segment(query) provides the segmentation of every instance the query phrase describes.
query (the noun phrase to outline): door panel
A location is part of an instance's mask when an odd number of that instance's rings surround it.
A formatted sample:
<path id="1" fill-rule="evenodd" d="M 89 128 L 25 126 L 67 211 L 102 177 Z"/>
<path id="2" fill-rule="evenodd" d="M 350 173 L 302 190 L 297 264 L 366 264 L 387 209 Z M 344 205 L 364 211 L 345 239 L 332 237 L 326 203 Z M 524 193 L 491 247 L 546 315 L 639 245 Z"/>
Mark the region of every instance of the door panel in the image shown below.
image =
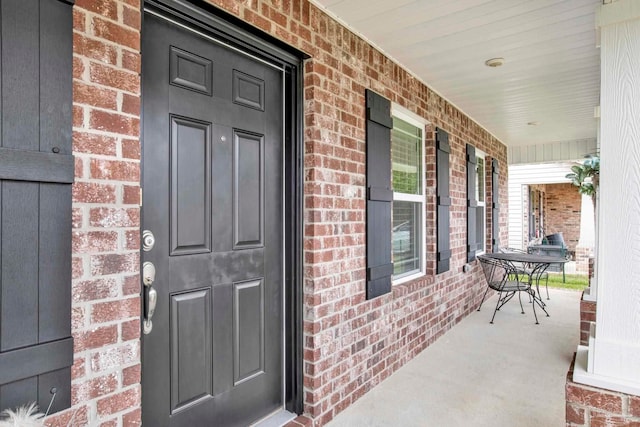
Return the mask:
<path id="1" fill-rule="evenodd" d="M 263 373 L 264 373 L 264 293 L 263 279 L 240 283 L 234 283 L 234 294 L 233 299 L 234 321 L 233 325 L 234 337 L 234 384 L 237 385 Z"/>
<path id="2" fill-rule="evenodd" d="M 171 255 L 206 253 L 211 252 L 211 157 L 211 123 L 171 116 L 171 150 L 170 154 L 171 198 L 171 216 L 170 220 L 171 234 Z"/>
<path id="3" fill-rule="evenodd" d="M 208 95 L 212 95 L 212 61 L 179 49 L 172 46 L 170 49 L 170 80 L 171 84 L 193 90 Z"/>
<path id="4" fill-rule="evenodd" d="M 283 407 L 282 351 L 283 251 L 282 169 L 283 101 L 282 72 L 240 53 L 232 51 L 151 15 L 146 15 L 143 43 L 143 227 L 154 232 L 156 243 L 152 250 L 143 253 L 143 261 L 154 263 L 157 276 L 153 284 L 158 295 L 152 330 L 143 340 L 143 421 L 146 426 L 244 426 Z"/>
<path id="5" fill-rule="evenodd" d="M 263 189 L 263 169 L 264 135 L 254 135 L 235 129 L 233 140 L 233 156 L 234 162 L 233 183 L 234 214 L 233 218 L 234 228 L 234 249 L 263 246 L 263 206 L 264 202 Z"/>
<path id="6" fill-rule="evenodd" d="M 211 289 L 207 288 L 184 293 L 171 295 L 171 345 L 171 409 L 172 413 L 182 410 L 190 404 L 199 400 L 213 395 L 212 388 L 212 371 L 213 367 L 212 348 Z"/>
<path id="7" fill-rule="evenodd" d="M 259 78 L 243 73 L 237 70 L 233 70 L 233 99 L 235 103 L 260 110 L 260 111 L 264 111 L 264 81 Z"/>

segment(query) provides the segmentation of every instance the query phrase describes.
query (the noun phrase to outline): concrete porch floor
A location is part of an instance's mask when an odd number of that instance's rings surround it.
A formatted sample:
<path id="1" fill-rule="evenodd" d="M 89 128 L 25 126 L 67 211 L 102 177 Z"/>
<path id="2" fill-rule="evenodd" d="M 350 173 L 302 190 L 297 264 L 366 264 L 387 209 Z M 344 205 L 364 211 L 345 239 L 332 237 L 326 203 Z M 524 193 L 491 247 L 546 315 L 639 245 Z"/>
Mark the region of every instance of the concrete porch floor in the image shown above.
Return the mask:
<path id="1" fill-rule="evenodd" d="M 415 358 L 332 420 L 327 427 L 419 426 L 424 427 L 560 427 L 565 425 L 565 378 L 579 339 L 579 310 L 580 292 L 550 289 L 550 301 L 545 300 L 550 317 L 537 309 L 540 325 L 535 325 L 531 304 L 525 303 L 525 315 L 521 314 L 517 299 L 512 300 L 498 312 L 493 325 L 489 323 L 496 301 L 496 296 L 484 302 L 481 312 L 474 312 Z"/>

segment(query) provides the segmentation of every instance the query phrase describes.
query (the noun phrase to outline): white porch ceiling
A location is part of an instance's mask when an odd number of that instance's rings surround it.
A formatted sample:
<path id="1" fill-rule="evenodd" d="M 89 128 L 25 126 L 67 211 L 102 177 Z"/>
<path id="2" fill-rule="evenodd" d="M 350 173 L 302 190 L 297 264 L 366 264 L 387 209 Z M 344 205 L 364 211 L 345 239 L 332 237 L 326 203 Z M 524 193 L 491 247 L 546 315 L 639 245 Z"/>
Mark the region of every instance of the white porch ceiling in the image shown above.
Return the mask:
<path id="1" fill-rule="evenodd" d="M 599 50 L 596 46 L 595 12 L 602 0 L 312 0 L 317 5 L 372 43 L 466 113 L 510 147 L 595 139 L 597 130 L 594 109 L 599 104 L 600 66 Z M 486 67 L 484 61 L 496 57 L 505 57 L 505 65 L 497 68 Z M 528 122 L 538 122 L 538 126 L 530 126 Z"/>

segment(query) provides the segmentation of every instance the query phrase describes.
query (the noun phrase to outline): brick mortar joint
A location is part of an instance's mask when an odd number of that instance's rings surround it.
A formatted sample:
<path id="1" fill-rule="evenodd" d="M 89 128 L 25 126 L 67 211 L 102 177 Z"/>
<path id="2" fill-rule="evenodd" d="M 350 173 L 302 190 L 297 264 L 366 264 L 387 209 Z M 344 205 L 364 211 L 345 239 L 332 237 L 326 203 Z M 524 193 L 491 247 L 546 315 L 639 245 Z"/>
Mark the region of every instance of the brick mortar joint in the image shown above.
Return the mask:
<path id="1" fill-rule="evenodd" d="M 93 106 L 90 104 L 81 103 L 74 101 L 73 105 L 84 108 L 89 108 L 89 111 L 99 111 L 113 114 L 117 114 L 121 116 L 131 118 L 140 119 L 140 115 L 136 114 L 130 113 L 125 112 L 120 109 L 112 109 L 110 108 Z M 114 89 L 113 87 L 100 85 L 92 82 L 92 86 L 103 88 L 107 88 Z M 131 92 L 124 91 L 120 89 L 115 90 L 120 94 L 130 94 Z M 133 95 L 139 97 L 139 93 L 138 95 Z"/>
<path id="2" fill-rule="evenodd" d="M 113 302 L 125 302 L 141 296 L 138 294 L 124 295 L 120 294 L 117 296 L 110 297 L 87 301 L 77 301 L 79 302 L 72 301 L 73 307 L 91 307 L 97 304 Z M 129 317 L 122 319 L 99 323 L 99 325 L 110 324 L 110 323 L 119 324 L 124 320 L 141 319 L 138 317 Z M 123 283 L 124 283 L 124 279 L 119 281 L 116 281 L 116 287 L 117 285 L 120 291 Z M 81 280 L 75 279 L 71 282 L 77 282 L 72 284 L 77 284 L 87 282 L 87 280 Z M 97 276 L 96 279 L 99 280 L 104 278 L 106 276 Z M 91 323 L 94 325 L 98 325 L 98 323 Z M 126 277 L 121 277 L 123 279 Z"/>
<path id="3" fill-rule="evenodd" d="M 140 187 L 140 181 L 131 181 L 115 179 L 94 178 L 90 177 L 86 177 L 75 177 L 74 183 L 99 184 L 105 184 L 116 185 L 120 184 L 125 185 Z M 129 163 L 140 164 L 139 161 L 134 160 L 130 162 L 126 159 L 112 158 L 117 160 L 110 160 L 108 161 L 124 162 Z M 122 204 L 122 206 L 139 206 L 136 204 Z M 86 158 L 93 159 L 93 157 L 89 157 L 79 156 L 81 158 Z M 90 203 L 82 202 L 78 204 L 88 204 Z M 109 207 L 114 204 L 108 203 Z M 99 160 L 104 160 L 102 159 L 96 159 Z M 98 203 L 103 203 L 101 202 L 95 202 Z"/>
<path id="4" fill-rule="evenodd" d="M 139 353 L 141 342 L 141 338 L 133 338 L 135 339 L 123 341 L 110 345 L 108 347 L 101 347 L 93 349 L 86 349 L 82 351 L 87 353 L 91 357 L 87 360 L 91 361 L 92 356 L 96 356 L 116 350 L 120 350 L 127 351 L 131 350 Z M 120 363 L 116 365 L 95 370 L 89 365 L 90 371 L 96 373 L 113 371 L 119 369 L 123 366 L 132 366 L 140 363 L 140 359 L 135 359 L 126 363 Z"/>
<path id="5" fill-rule="evenodd" d="M 121 233 L 132 232 L 130 231 L 136 232 L 140 230 L 140 227 L 130 227 L 126 228 L 120 227 L 109 227 L 109 228 L 94 226 L 73 228 L 71 233 L 76 233 L 107 232 L 112 231 L 118 233 L 118 240 L 122 239 L 126 242 L 126 236 Z M 92 252 L 75 252 L 71 254 L 75 256 L 86 255 L 98 255 L 113 254 L 115 253 L 124 255 L 135 254 L 139 253 L 140 251 L 135 249 L 131 249 L 119 248 L 120 249 L 106 251 Z M 95 277 L 108 277 L 112 274 L 107 275 L 101 275 Z M 128 271 L 120 273 L 114 273 L 117 274 L 126 274 Z M 80 238 L 80 236 L 74 238 Z"/>
<path id="6" fill-rule="evenodd" d="M 122 102 L 116 102 L 116 108 L 110 108 L 92 105 L 74 100 L 73 105 L 75 107 L 81 108 L 85 111 L 98 111 L 117 115 L 129 118 L 140 119 L 140 115 L 131 113 L 124 112 L 121 108 Z M 77 80 L 86 85 L 100 89 L 108 89 L 116 92 L 116 97 L 125 94 L 141 99 L 140 93 L 131 92 L 118 88 L 101 84 L 93 81 L 89 82 L 84 80 Z M 87 127 L 78 127 L 74 126 L 73 129 L 83 129 L 85 134 L 90 130 L 94 133 L 109 133 L 109 132 Z M 140 137 L 129 136 L 129 139 L 134 139 Z M 126 134 L 122 134 L 123 136 L 127 136 Z"/>
<path id="7" fill-rule="evenodd" d="M 82 34 L 90 34 L 85 31 L 91 31 L 94 29 L 92 24 L 93 18 L 99 18 L 104 21 L 111 23 L 123 28 L 140 33 L 139 29 L 132 27 L 124 23 L 124 9 L 125 7 L 133 11 L 139 11 L 135 7 L 127 4 L 120 1 L 118 2 L 117 21 L 109 17 L 82 7 L 77 5 L 74 6 L 74 11 L 82 12 L 84 14 L 85 24 L 85 30 Z M 73 31 L 81 31 L 75 29 Z"/>
<path id="8" fill-rule="evenodd" d="M 74 29 L 73 33 L 79 35 L 88 40 L 101 43 L 109 47 L 113 47 L 116 53 L 120 53 L 120 55 L 125 52 L 140 56 L 142 55 L 140 51 L 107 39 L 102 38 L 91 34 Z M 83 53 L 74 49 L 78 46 L 74 44 L 73 57 L 118 69 L 119 70 L 139 74 L 120 65 L 102 61 L 99 59 L 82 54 Z M 122 58 L 118 58 L 120 63 Z M 130 27 L 123 27 L 126 28 L 134 29 Z"/>
<path id="9" fill-rule="evenodd" d="M 137 163 L 141 163 L 140 159 L 131 159 L 133 158 L 119 156 L 117 153 L 113 155 L 95 153 L 86 153 L 82 151 L 76 151 L 75 148 L 72 152 L 73 155 L 81 159 L 89 159 L 119 161 L 129 161 Z M 130 136 L 122 134 L 116 134 L 120 137 L 114 137 L 112 133 L 90 129 L 84 129 L 74 128 L 74 133 L 88 133 L 95 136 L 102 136 L 113 139 L 115 144 L 121 144 L 125 141 L 133 141 L 140 142 L 139 138 L 134 138 Z"/>

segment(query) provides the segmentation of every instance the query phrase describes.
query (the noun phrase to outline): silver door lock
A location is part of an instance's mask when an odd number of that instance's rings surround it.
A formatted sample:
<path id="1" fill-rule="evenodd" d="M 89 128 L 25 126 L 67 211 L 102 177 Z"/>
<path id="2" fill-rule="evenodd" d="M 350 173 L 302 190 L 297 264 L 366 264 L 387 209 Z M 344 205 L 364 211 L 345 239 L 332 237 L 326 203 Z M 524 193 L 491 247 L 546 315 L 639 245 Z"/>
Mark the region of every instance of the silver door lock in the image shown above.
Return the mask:
<path id="1" fill-rule="evenodd" d="M 156 272 L 155 266 L 150 262 L 146 262 L 143 264 L 142 275 L 142 280 L 144 285 L 147 286 L 151 286 L 155 280 Z"/>
<path id="2" fill-rule="evenodd" d="M 153 234 L 150 230 L 144 230 L 142 234 L 142 249 L 146 252 L 152 250 L 155 244 L 155 238 Z"/>

